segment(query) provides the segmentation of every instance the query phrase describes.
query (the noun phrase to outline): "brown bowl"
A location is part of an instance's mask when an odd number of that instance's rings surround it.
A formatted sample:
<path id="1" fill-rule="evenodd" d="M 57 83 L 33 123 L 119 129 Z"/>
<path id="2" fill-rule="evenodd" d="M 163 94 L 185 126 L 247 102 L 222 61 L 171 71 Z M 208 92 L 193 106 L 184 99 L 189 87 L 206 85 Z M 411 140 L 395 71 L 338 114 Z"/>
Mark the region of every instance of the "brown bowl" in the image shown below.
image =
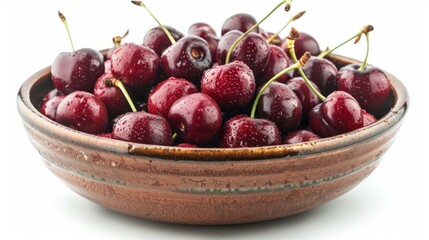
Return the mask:
<path id="1" fill-rule="evenodd" d="M 54 122 L 40 114 L 36 107 L 44 93 L 52 89 L 49 66 L 30 77 L 22 86 L 18 95 L 18 108 L 31 141 L 42 157 L 47 167 L 77 193 L 104 207 L 129 215 L 157 221 L 188 224 L 206 224 L 210 225 L 247 223 L 280 218 L 314 208 L 343 194 L 358 184 L 376 168 L 382 156 L 392 144 L 401 125 L 409 100 L 406 88 L 394 75 L 388 74 L 391 81 L 394 99 L 394 104 L 391 110 L 376 123 L 349 133 L 306 143 L 265 147 L 237 149 L 190 149 L 139 144 L 107 139 L 73 130 Z M 339 66 L 358 61 L 334 55 L 330 59 Z"/>

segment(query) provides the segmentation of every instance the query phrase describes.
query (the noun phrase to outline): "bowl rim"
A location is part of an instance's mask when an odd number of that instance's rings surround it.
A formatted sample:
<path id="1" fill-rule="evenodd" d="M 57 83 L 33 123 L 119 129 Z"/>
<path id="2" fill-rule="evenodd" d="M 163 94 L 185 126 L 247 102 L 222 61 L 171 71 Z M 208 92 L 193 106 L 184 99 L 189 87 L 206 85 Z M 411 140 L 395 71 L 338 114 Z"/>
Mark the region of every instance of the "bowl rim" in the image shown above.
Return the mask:
<path id="1" fill-rule="evenodd" d="M 44 81 L 50 76 L 52 67 L 48 66 L 29 77 L 22 85 L 19 90 L 17 97 L 17 104 L 19 113 L 26 124 L 40 132 L 47 135 L 54 136 L 60 140 L 76 144 L 83 147 L 105 151 L 120 154 L 126 154 L 135 156 L 150 157 L 167 160 L 208 161 L 228 161 L 241 160 L 253 161 L 276 158 L 281 158 L 316 154 L 342 148 L 374 138 L 388 131 L 401 123 L 407 111 L 409 102 L 409 96 L 406 88 L 400 80 L 391 74 L 385 71 L 391 83 L 393 95 L 396 101 L 387 114 L 386 114 L 375 123 L 353 131 L 330 137 L 308 142 L 292 144 L 285 144 L 272 146 L 241 148 L 186 148 L 171 146 L 152 145 L 128 142 L 124 141 L 106 138 L 86 133 L 61 125 L 41 114 L 31 101 L 31 94 L 34 87 Z M 359 61 L 346 57 L 334 54 L 332 54 L 327 58 L 335 63 L 343 65 L 350 64 L 359 64 Z"/>

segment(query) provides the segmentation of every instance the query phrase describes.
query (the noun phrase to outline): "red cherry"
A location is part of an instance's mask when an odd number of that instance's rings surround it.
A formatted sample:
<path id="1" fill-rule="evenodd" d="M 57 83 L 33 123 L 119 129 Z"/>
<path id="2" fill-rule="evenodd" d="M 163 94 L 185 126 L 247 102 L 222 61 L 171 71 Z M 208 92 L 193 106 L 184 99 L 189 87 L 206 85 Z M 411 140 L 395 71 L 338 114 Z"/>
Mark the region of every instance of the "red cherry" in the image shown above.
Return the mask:
<path id="1" fill-rule="evenodd" d="M 310 131 L 306 130 L 299 130 L 291 133 L 290 133 L 283 138 L 283 144 L 291 144 L 300 143 L 317 140 L 321 138 L 316 134 Z"/>

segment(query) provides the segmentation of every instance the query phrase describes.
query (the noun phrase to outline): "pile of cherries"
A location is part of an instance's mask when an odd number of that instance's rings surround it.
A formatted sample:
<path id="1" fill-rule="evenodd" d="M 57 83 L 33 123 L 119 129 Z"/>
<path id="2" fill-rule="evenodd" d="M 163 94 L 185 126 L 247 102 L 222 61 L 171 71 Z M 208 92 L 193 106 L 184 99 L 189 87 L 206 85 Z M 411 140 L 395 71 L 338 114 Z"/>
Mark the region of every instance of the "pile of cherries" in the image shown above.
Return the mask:
<path id="1" fill-rule="evenodd" d="M 311 35 L 297 31 L 293 28 L 287 38 L 282 39 L 276 34 L 264 31 L 259 25 L 270 15 L 258 22 L 250 14 L 238 13 L 224 21 L 219 37 L 211 26 L 205 23 L 196 23 L 190 26 L 186 36 L 176 29 L 159 24 L 147 32 L 141 44 L 129 43 L 121 44 L 121 40 L 127 35 L 113 38 L 115 46 L 103 56 L 100 52 L 89 48 L 80 49 L 72 52 L 65 52 L 58 55 L 52 66 L 51 73 L 54 89 L 47 93 L 41 101 L 40 113 L 61 124 L 80 131 L 108 138 L 138 143 L 186 147 L 215 147 L 226 148 L 253 147 L 297 143 L 333 136 L 358 129 L 374 122 L 388 111 L 391 105 L 391 87 L 387 75 L 379 68 L 366 66 L 367 55 L 362 65 L 347 65 L 338 70 L 336 65 L 326 58 L 334 49 L 321 51 L 317 42 Z M 368 24 L 351 39 L 359 40 L 364 34 L 368 42 L 368 34 L 373 28 Z M 286 9 L 290 8 L 290 1 L 283 0 L 273 11 L 286 4 Z M 153 16 L 149 9 L 140 1 L 131 1 L 137 5 L 143 7 Z M 301 12 L 290 19 L 288 23 L 296 20 L 305 13 Z M 62 20 L 68 30 L 66 18 L 59 12 Z"/>

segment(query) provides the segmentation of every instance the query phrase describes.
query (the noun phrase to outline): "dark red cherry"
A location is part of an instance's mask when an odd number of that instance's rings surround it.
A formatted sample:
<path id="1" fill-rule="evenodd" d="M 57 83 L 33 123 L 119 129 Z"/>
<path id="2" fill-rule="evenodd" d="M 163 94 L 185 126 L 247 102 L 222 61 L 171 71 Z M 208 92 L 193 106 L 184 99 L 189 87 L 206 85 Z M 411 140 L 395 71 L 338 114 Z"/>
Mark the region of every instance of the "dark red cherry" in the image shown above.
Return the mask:
<path id="1" fill-rule="evenodd" d="M 214 139 L 220 130 L 222 123 L 222 115 L 219 107 L 215 100 L 208 95 L 203 93 L 196 93 L 184 96 L 176 101 L 171 107 L 168 116 L 168 121 L 173 129 L 184 142 L 202 146 Z"/>
<path id="2" fill-rule="evenodd" d="M 150 48 L 160 57 L 165 50 L 166 49 L 173 44 L 171 42 L 170 40 L 163 30 L 158 26 L 153 28 L 146 32 L 146 33 L 143 40 L 143 46 L 146 46 Z M 169 26 L 165 26 L 167 30 L 169 30 L 171 34 L 176 41 L 184 37 L 184 34 L 174 28 Z"/>
<path id="3" fill-rule="evenodd" d="M 318 97 L 308 86 L 305 81 L 302 77 L 295 77 L 285 82 L 286 85 L 296 94 L 300 101 L 302 105 L 302 113 L 305 118 L 311 110 L 312 109 L 317 105 L 321 103 L 321 101 Z M 319 91 L 318 87 L 312 82 L 311 82 L 314 87 Z"/>
<path id="4" fill-rule="evenodd" d="M 251 118 L 244 115 L 239 115 L 232 118 L 226 122 L 221 133 L 219 147 L 224 148 L 234 148 L 257 147 L 264 146 L 277 145 L 281 144 L 281 136 L 276 124 L 266 119 L 261 119 Z"/>
<path id="5" fill-rule="evenodd" d="M 323 95 L 327 96 L 335 90 L 336 90 L 337 82 L 336 77 L 337 79 L 338 70 L 336 66 L 330 61 L 326 59 L 312 56 L 305 65 L 302 69 L 308 78 L 317 85 Z M 295 70 L 294 75 L 296 78 L 301 76 L 299 72 Z"/>
<path id="6" fill-rule="evenodd" d="M 306 130 L 299 130 L 291 133 L 290 133 L 283 138 L 283 144 L 291 144 L 300 143 L 317 140 L 321 138 L 316 134 L 310 131 Z"/>
<path id="7" fill-rule="evenodd" d="M 201 79 L 202 75 L 205 70 L 209 69 L 212 64 L 212 59 L 209 47 L 207 41 L 197 36 L 188 36 L 181 39 L 164 51 L 161 57 L 161 62 L 164 74 L 168 77 L 172 77 L 172 76 L 186 79 L 196 84 L 198 84 Z"/>
<path id="8" fill-rule="evenodd" d="M 141 88 L 150 86 L 153 83 L 158 80 L 159 70 L 159 58 L 155 52 L 150 48 L 139 45 L 132 43 L 126 43 L 121 46 L 115 50 L 111 58 L 112 72 L 115 77 L 121 78 L 122 82 L 131 86 Z"/>
<path id="9" fill-rule="evenodd" d="M 106 108 L 102 101 L 90 93 L 82 91 L 76 91 L 71 93 L 64 98 L 59 105 L 57 109 L 56 116 L 56 121 L 61 124 L 74 129 L 84 132 L 93 134 L 97 134 L 105 132 L 108 126 L 108 113 Z"/>
<path id="10" fill-rule="evenodd" d="M 112 86 L 106 85 L 105 81 L 109 79 L 113 79 L 115 77 L 110 73 L 106 73 L 99 77 L 99 78 L 96 82 L 93 91 L 94 95 L 102 101 L 106 107 L 108 111 L 110 116 L 115 116 L 132 111 L 124 95 L 119 88 Z"/>
<path id="11" fill-rule="evenodd" d="M 369 113 L 363 109 L 362 109 L 363 125 L 363 126 L 367 126 L 377 121 L 377 119 L 370 113 Z"/>
<path id="12" fill-rule="evenodd" d="M 210 34 L 214 36 L 218 35 L 216 33 L 216 32 L 209 24 L 201 22 L 199 22 L 191 25 L 188 29 L 188 34 L 191 35 L 195 35 L 199 36 L 198 34 L 202 32 L 205 32 L 206 34 Z"/>
<path id="13" fill-rule="evenodd" d="M 51 68 L 52 80 L 54 86 L 60 93 L 65 95 L 75 91 L 84 91 L 91 92 L 96 81 L 100 75 L 104 73 L 104 65 L 103 56 L 97 51 L 88 48 L 84 48 L 73 52 L 64 52 L 59 54 L 56 58 Z"/>
<path id="14" fill-rule="evenodd" d="M 112 73 L 112 71 L 111 60 L 109 59 L 110 60 L 106 60 L 104 63 L 104 73 Z"/>
<path id="15" fill-rule="evenodd" d="M 255 77 L 257 78 L 262 75 L 264 69 L 268 61 L 270 54 L 269 45 L 264 37 L 260 34 L 251 32 L 242 39 L 237 45 L 234 49 L 232 55 L 232 60 L 242 61 L 250 67 L 254 73 Z"/>
<path id="16" fill-rule="evenodd" d="M 335 91 L 328 96 L 324 102 L 316 106 L 309 114 L 309 124 L 311 129 L 317 134 L 322 137 L 329 137 L 340 133 L 344 133 L 363 127 L 363 120 L 361 108 L 358 102 L 348 93 L 341 91 Z"/>
<path id="17" fill-rule="evenodd" d="M 225 64 L 226 57 L 228 53 L 229 50 L 233 44 L 243 33 L 243 32 L 236 30 L 232 30 L 222 36 L 219 40 L 216 51 L 216 59 L 217 63 L 221 65 Z"/>
<path id="18" fill-rule="evenodd" d="M 114 139 L 113 134 L 114 133 L 99 133 L 101 134 L 97 134 L 97 136 L 110 139 Z"/>
<path id="19" fill-rule="evenodd" d="M 303 32 L 299 32 L 299 36 L 295 41 L 295 51 L 297 58 L 300 58 L 306 51 L 310 52 L 312 56 L 317 56 L 321 53 L 320 48 L 318 43 L 315 38 L 308 34 Z M 287 49 L 286 43 L 286 39 L 284 39 L 282 45 L 280 46 L 284 49 Z M 287 53 L 290 58 L 290 54 L 288 50 Z"/>
<path id="20" fill-rule="evenodd" d="M 258 112 L 260 116 L 274 122 L 282 133 L 286 133 L 290 132 L 294 130 L 299 126 L 302 116 L 302 107 L 301 103 L 299 99 L 293 91 L 286 85 L 282 83 L 276 82 L 272 82 L 265 90 L 262 95 L 258 103 Z"/>
<path id="21" fill-rule="evenodd" d="M 262 74 L 261 78 L 257 79 L 258 81 L 257 85 L 259 86 L 266 83 L 267 82 L 273 77 L 277 74 L 285 69 L 290 65 L 289 63 L 290 61 L 284 50 L 279 47 L 275 45 L 270 44 L 269 47 L 269 54 L 268 61 L 266 64 Z M 289 79 L 291 78 L 290 73 L 286 73 L 288 74 L 284 74 L 276 80 L 276 81 L 284 83 Z"/>
<path id="22" fill-rule="evenodd" d="M 221 65 L 205 71 L 201 81 L 201 91 L 211 96 L 219 105 L 223 111 L 227 111 L 239 109 L 245 107 L 253 98 L 255 91 L 255 79 L 252 70 L 245 64 L 242 62 L 236 61 L 225 65 Z"/>
<path id="23" fill-rule="evenodd" d="M 223 35 L 230 31 L 234 30 L 238 30 L 242 32 L 246 32 L 248 30 L 254 25 L 258 22 L 256 20 L 252 15 L 245 13 L 238 13 L 228 18 L 223 24 L 221 32 L 221 35 Z M 253 30 L 253 32 L 258 33 L 260 32 L 258 27 Z"/>
<path id="24" fill-rule="evenodd" d="M 56 121 L 56 115 L 57 109 L 62 100 L 66 97 L 62 95 L 58 95 L 60 96 L 55 96 L 50 98 L 45 101 L 43 101 L 39 109 L 40 112 L 44 115 L 52 120 Z"/>
<path id="25" fill-rule="evenodd" d="M 359 71 L 360 65 L 352 64 L 353 65 L 348 65 L 340 69 L 337 76 L 337 84 L 338 90 L 350 93 L 359 103 L 363 109 L 376 116 L 380 117 L 384 114 L 390 93 L 390 83 L 386 74 L 378 68 L 374 67 L 366 67 L 363 71 Z"/>
<path id="26" fill-rule="evenodd" d="M 176 146 L 176 147 L 189 148 L 197 148 L 197 145 L 188 143 L 181 143 L 177 145 Z"/>
<path id="27" fill-rule="evenodd" d="M 154 114 L 159 115 L 165 118 L 168 118 L 168 113 L 170 109 L 174 102 L 183 96 L 199 92 L 196 86 L 190 82 L 184 79 L 180 78 L 171 77 L 157 85 L 150 94 L 147 103 L 148 112 Z"/>
<path id="28" fill-rule="evenodd" d="M 172 132 L 170 127 L 166 119 L 160 116 L 151 114 L 144 112 L 129 112 L 119 117 L 118 121 L 113 127 L 113 138 L 125 141 L 147 144 L 171 146 L 173 141 L 172 136 Z"/>
<path id="29" fill-rule="evenodd" d="M 57 96 L 61 96 L 62 94 L 59 93 L 57 89 L 55 89 L 55 88 L 51 90 L 44 95 L 41 100 L 41 105 L 44 101 L 45 102 Z"/>
<path id="30" fill-rule="evenodd" d="M 211 54 L 213 63 L 216 62 L 216 51 L 218 46 L 219 40 L 214 29 L 212 27 L 205 23 L 195 23 L 189 27 L 188 34 L 190 35 L 194 35 L 202 38 L 207 41 Z"/>

